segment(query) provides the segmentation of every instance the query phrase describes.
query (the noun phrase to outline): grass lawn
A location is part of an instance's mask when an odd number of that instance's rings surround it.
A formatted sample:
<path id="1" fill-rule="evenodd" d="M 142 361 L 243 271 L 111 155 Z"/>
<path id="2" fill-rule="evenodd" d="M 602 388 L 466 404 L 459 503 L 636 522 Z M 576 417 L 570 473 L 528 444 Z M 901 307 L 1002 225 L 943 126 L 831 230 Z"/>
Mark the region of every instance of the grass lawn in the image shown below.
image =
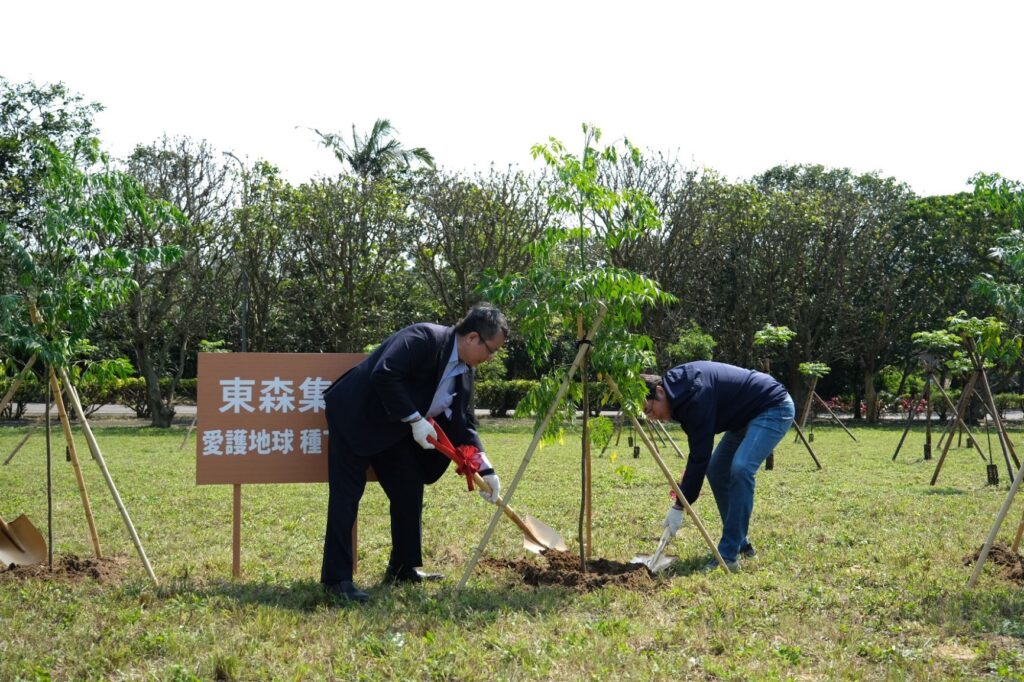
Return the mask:
<path id="1" fill-rule="evenodd" d="M 83 438 L 78 444 L 105 554 L 121 558 L 107 579 L 0 575 L 0 680 L 387 679 L 494 680 L 818 679 L 1024 678 L 1024 590 L 988 565 L 977 588 L 969 591 L 963 557 L 981 546 L 1010 483 L 1002 463 L 1000 487 L 985 486 L 985 466 L 971 449 L 952 449 L 935 488 L 928 485 L 935 463 L 921 460 L 923 430 L 912 431 L 896 463 L 889 461 L 902 427 L 855 428 L 857 444 L 837 427 L 816 426 L 814 447 L 825 468 L 820 472 L 791 434 L 777 450 L 776 469 L 760 473 L 751 537 L 760 554 L 735 575 L 697 572 L 709 552 L 696 530 L 687 524 L 668 550 L 681 558 L 645 593 L 612 586 L 591 592 L 525 586 L 518 574 L 479 566 L 463 594 L 453 590 L 487 526 L 492 510 L 451 473 L 428 489 L 424 522 L 426 568 L 449 574 L 442 583 L 392 588 L 379 586 L 390 544 L 386 500 L 378 486 L 369 487 L 361 508 L 358 582 L 372 593 L 368 606 L 334 606 L 322 595 L 318 583 L 327 495 L 326 485 L 243 486 L 242 579 L 231 580 L 231 486 L 195 486 L 194 435 L 185 451 L 177 450 L 184 431 L 104 427 L 95 428 L 108 465 L 161 583 L 149 582 Z M 648 453 L 635 460 L 624 439 L 594 462 L 594 557 L 621 561 L 655 550 L 668 500 L 666 483 Z M 537 451 L 512 505 L 561 531 L 575 550 L 579 494 L 579 433 L 568 431 L 563 442 Z M 24 512 L 46 533 L 45 441 L 39 430 L 9 466 L 0 466 L 0 514 L 9 520 Z M 54 541 L 56 556 L 91 555 L 82 507 L 58 429 L 54 433 Z M 490 455 L 508 486 L 533 434 L 527 424 L 493 420 L 481 428 Z M 487 557 L 522 559 L 521 532 L 503 519 L 486 552 Z M 716 539 L 721 526 L 707 485 L 696 509 Z M 0 457 L 7 457 L 26 429 L 0 427 Z M 1009 544 L 1024 507 L 1024 498 L 1015 504 L 999 538 Z M 682 461 L 666 448 L 670 467 L 681 471 Z"/>

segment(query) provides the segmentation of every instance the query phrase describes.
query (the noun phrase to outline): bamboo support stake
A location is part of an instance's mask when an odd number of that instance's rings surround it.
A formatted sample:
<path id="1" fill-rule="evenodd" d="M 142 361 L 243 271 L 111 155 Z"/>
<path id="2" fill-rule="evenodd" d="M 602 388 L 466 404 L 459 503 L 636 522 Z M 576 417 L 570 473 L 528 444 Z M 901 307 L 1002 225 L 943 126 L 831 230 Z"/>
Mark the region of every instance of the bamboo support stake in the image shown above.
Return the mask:
<path id="1" fill-rule="evenodd" d="M 955 429 L 959 426 L 960 433 L 966 432 L 970 442 L 981 458 L 983 462 L 987 463 L 987 459 L 981 449 L 966 423 L 961 419 L 952 421 L 947 432 L 948 438 L 951 439 Z M 934 381 L 935 385 L 940 391 L 954 415 L 958 414 L 958 409 L 943 388 L 939 381 Z M 943 440 L 941 436 L 938 443 L 941 444 Z"/>
<path id="2" fill-rule="evenodd" d="M 824 407 L 835 422 L 856 442 L 858 441 L 852 433 L 831 409 L 827 403 L 815 392 L 811 396 L 817 400 L 820 405 Z"/>
<path id="3" fill-rule="evenodd" d="M 997 440 L 999 444 L 1001 453 L 1007 466 L 1008 478 L 1012 481 L 1014 474 L 1014 470 L 1010 463 L 1008 445 L 1008 438 L 1003 432 L 1001 424 L 997 422 L 993 414 L 994 404 L 991 408 L 986 396 L 985 396 L 975 388 L 974 394 L 982 404 L 986 416 L 991 418 L 997 432 Z"/>
<path id="4" fill-rule="evenodd" d="M 1007 434 L 1003 423 L 995 404 L 993 395 L 984 368 L 981 371 L 982 384 L 988 400 L 988 404 L 987 408 L 996 424 L 997 430 L 1003 443 L 1004 453 L 1005 458 L 1007 449 L 1012 458 L 1014 467 L 1020 469 L 1020 461 L 1017 456 L 1015 449 Z M 1014 472 L 1010 466 L 1009 460 L 1007 460 L 1007 465 L 1012 479 Z"/>
<path id="5" fill-rule="evenodd" d="M 703 524 L 686 499 L 678 485 L 673 474 L 663 460 L 654 444 L 644 431 L 635 416 L 630 413 L 629 417 L 635 429 L 648 448 L 676 495 L 676 499 L 681 503 L 707 544 L 719 565 L 728 573 L 729 569 Z M 606 379 L 614 394 L 618 396 L 621 403 L 623 399 L 616 383 L 611 377 L 607 375 Z"/>
<path id="6" fill-rule="evenodd" d="M 91 452 L 101 471 L 117 507 L 148 575 L 156 585 L 158 582 L 125 506 L 110 475 L 97 442 L 86 418 L 76 391 L 70 381 L 65 368 L 59 368 L 61 382 L 66 389 L 76 414 L 81 422 L 82 428 Z"/>
<path id="7" fill-rule="evenodd" d="M 192 431 L 196 425 L 198 416 L 198 410 L 189 426 L 186 431 L 186 433 L 179 447 L 179 451 L 184 448 Z"/>
<path id="8" fill-rule="evenodd" d="M 906 425 L 892 457 L 890 461 L 895 461 L 909 432 L 915 417 L 915 412 L 912 404 L 910 407 Z M 926 384 L 932 380 L 930 372 L 926 377 Z"/>
<path id="9" fill-rule="evenodd" d="M 49 374 L 49 383 L 54 397 L 76 479 L 86 518 L 90 537 L 96 558 L 101 558 L 102 554 L 87 491 L 78 456 L 77 450 L 67 412 L 55 374 L 51 367 Z"/>
<path id="10" fill-rule="evenodd" d="M 1020 545 L 1021 545 L 1022 537 L 1024 537 L 1024 515 L 1022 515 L 1021 521 L 1018 526 L 1012 546 L 1011 550 L 1014 554 L 1018 553 Z"/>
<path id="11" fill-rule="evenodd" d="M 8 465 L 13 458 L 24 445 L 28 440 L 34 432 L 37 427 L 36 425 L 33 425 L 18 444 L 13 450 L 4 462 L 3 465 Z"/>
<path id="12" fill-rule="evenodd" d="M 606 305 L 600 304 L 597 315 L 587 336 L 580 344 L 575 358 L 559 388 L 554 401 L 542 421 L 504 497 L 504 504 L 500 505 L 493 515 L 490 523 L 480 543 L 465 570 L 456 588 L 457 593 L 464 588 L 482 553 L 486 547 L 506 507 L 510 504 L 515 491 L 553 415 L 568 389 L 570 383 L 582 359 L 586 355 L 607 311 Z"/>
<path id="13" fill-rule="evenodd" d="M 33 355 L 13 381 L 9 389 L 0 402 L 0 414 L 4 410 L 13 399 L 14 395 L 27 374 L 36 361 L 37 356 Z"/>
<path id="14" fill-rule="evenodd" d="M 656 429 L 660 431 L 679 457 L 685 460 L 685 456 L 677 445 L 674 440 L 668 432 L 665 426 L 659 421 L 653 421 L 652 424 L 654 424 Z"/>
<path id="15" fill-rule="evenodd" d="M 1024 477 L 1024 467 L 1019 467 L 1013 480 L 1006 498 L 986 539 L 980 552 L 972 574 L 968 582 L 968 587 L 973 587 L 980 576 L 981 571 L 1001 526 L 1010 508 Z M 1020 536 L 1020 529 L 1018 529 L 1018 540 Z"/>
<path id="16" fill-rule="evenodd" d="M 1012 443 L 1009 439 L 995 404 L 994 399 L 984 366 L 984 362 L 977 350 L 977 346 L 973 339 L 968 339 L 966 345 L 974 363 L 977 371 L 980 375 L 987 402 L 983 399 L 983 403 L 995 422 L 1001 446 L 1011 480 L 1015 477 L 1013 466 L 1020 469 L 1020 463 Z M 1013 465 L 1010 464 L 1010 456 L 1013 460 Z"/>
<path id="17" fill-rule="evenodd" d="M 977 372 L 973 372 L 968 380 L 963 392 L 957 414 L 957 421 L 962 422 L 967 408 L 970 402 L 970 397 L 977 379 Z M 950 435 L 943 447 L 942 451 L 929 485 L 935 485 L 944 461 L 952 442 L 952 435 Z"/>
<path id="18" fill-rule="evenodd" d="M 805 436 L 799 424 L 798 425 L 794 420 L 793 425 L 797 432 L 798 439 L 801 440 L 819 470 L 823 468 L 820 462 L 816 456 L 809 442 Z"/>
<path id="19" fill-rule="evenodd" d="M 812 377 L 810 381 L 807 400 L 804 407 L 801 418 L 798 425 L 801 430 L 805 427 L 811 408 L 817 381 L 817 377 Z"/>
<path id="20" fill-rule="evenodd" d="M 642 429 L 644 433 L 654 446 L 657 453 L 660 457 L 661 453 L 651 436 L 651 432 L 655 431 L 654 421 L 650 420 L 646 421 L 646 425 L 636 420 L 636 424 Z M 608 381 L 607 376 L 605 381 Z"/>

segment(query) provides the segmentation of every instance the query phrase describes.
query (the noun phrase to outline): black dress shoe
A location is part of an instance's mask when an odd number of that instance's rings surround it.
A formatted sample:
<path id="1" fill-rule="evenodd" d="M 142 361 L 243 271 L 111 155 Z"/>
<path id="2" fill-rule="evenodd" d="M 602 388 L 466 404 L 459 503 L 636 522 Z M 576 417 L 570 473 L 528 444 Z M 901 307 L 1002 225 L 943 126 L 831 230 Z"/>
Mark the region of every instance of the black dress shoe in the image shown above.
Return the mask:
<path id="1" fill-rule="evenodd" d="M 422 571 L 418 569 L 403 569 L 395 570 L 389 566 L 385 573 L 385 582 L 394 584 L 401 583 L 420 583 L 424 581 L 439 581 L 444 579 L 444 574 L 440 573 L 431 573 Z"/>
<path id="2" fill-rule="evenodd" d="M 363 603 L 369 600 L 369 594 L 357 587 L 353 581 L 341 581 L 341 582 L 330 584 L 324 584 L 324 590 L 330 595 L 340 600 Z"/>

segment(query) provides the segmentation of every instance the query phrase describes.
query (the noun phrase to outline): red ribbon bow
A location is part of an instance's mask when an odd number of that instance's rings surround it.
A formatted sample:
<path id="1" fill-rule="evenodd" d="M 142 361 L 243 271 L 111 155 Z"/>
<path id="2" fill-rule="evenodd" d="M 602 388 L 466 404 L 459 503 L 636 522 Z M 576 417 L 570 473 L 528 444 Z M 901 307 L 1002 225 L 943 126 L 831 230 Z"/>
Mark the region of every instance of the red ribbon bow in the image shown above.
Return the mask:
<path id="1" fill-rule="evenodd" d="M 451 459 L 456 465 L 456 473 L 461 476 L 466 476 L 468 491 L 474 491 L 474 475 L 479 472 L 482 462 L 479 450 L 473 445 L 462 445 L 455 447 L 441 428 L 433 418 L 427 418 L 437 433 L 437 439 L 428 436 L 427 440 L 433 444 L 437 450 Z"/>

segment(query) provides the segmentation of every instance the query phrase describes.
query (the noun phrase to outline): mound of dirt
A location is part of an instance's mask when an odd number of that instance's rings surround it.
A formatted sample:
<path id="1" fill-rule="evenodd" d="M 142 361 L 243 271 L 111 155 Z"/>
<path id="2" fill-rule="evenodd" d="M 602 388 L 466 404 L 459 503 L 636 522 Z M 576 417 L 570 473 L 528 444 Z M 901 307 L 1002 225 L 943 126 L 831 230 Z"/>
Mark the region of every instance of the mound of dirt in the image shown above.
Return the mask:
<path id="1" fill-rule="evenodd" d="M 128 558 L 117 556 L 99 558 L 89 557 L 79 557 L 73 554 L 55 557 L 52 571 L 47 563 L 28 566 L 11 565 L 5 566 L 0 565 L 0 579 L 45 579 L 75 582 L 85 580 L 93 580 L 103 583 L 114 581 L 123 575 L 129 563 Z"/>
<path id="2" fill-rule="evenodd" d="M 1024 584 L 1024 558 L 1019 554 L 1012 552 L 1011 548 L 1001 543 L 994 543 L 987 558 L 987 563 L 992 563 L 998 566 L 1003 577 L 1016 582 Z M 981 548 L 976 552 L 963 558 L 963 563 L 967 566 L 974 566 L 981 552 Z"/>
<path id="3" fill-rule="evenodd" d="M 588 560 L 586 572 L 581 570 L 579 556 L 573 553 L 547 549 L 541 554 L 547 565 L 542 567 L 530 560 L 486 559 L 481 564 L 493 569 L 511 571 L 519 575 L 526 584 L 537 586 L 558 586 L 571 588 L 586 592 L 598 589 L 607 585 L 617 585 L 631 590 L 644 591 L 653 589 L 656 585 L 656 579 L 646 566 L 639 564 L 625 563 L 604 559 Z"/>

